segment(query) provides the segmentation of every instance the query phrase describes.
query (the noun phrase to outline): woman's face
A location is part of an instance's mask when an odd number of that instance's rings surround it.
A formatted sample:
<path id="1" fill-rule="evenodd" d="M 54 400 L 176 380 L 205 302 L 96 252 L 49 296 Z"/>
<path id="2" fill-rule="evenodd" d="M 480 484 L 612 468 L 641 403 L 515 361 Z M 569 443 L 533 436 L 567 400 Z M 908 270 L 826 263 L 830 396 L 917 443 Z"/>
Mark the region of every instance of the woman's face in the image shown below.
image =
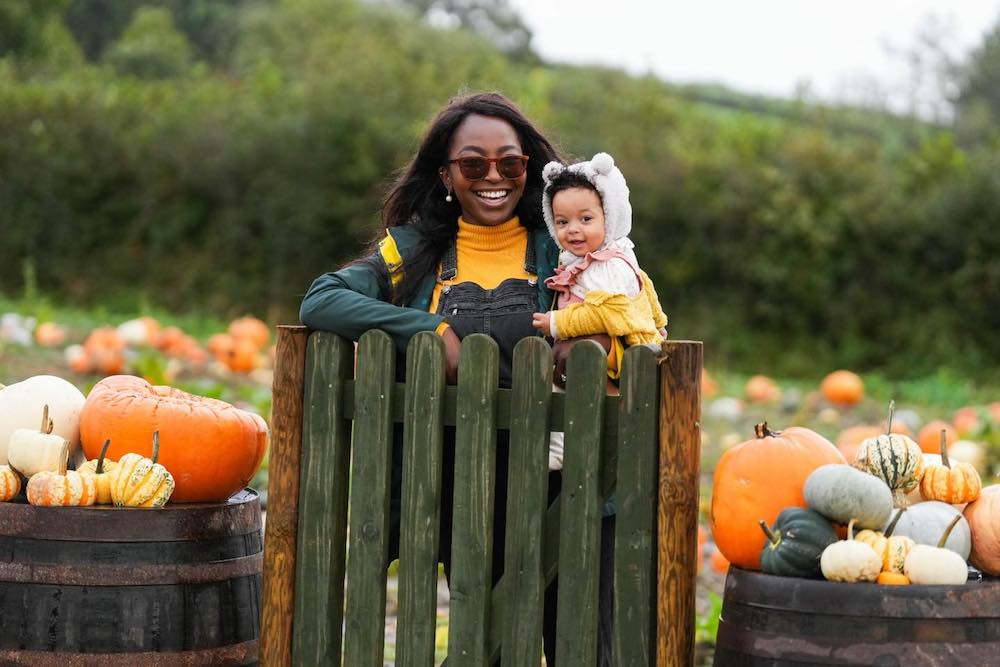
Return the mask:
<path id="1" fill-rule="evenodd" d="M 499 225 L 511 219 L 524 191 L 527 178 L 526 171 L 516 178 L 506 178 L 499 173 L 497 162 L 491 162 L 485 177 L 479 180 L 469 180 L 461 173 L 458 163 L 450 162 L 441 169 L 441 177 L 445 187 L 450 190 L 460 205 L 463 218 L 468 223 L 485 226 Z M 502 158 L 506 156 L 518 156 L 524 154 L 516 132 L 510 124 L 499 118 L 471 114 L 457 128 L 453 135 L 447 160 L 469 157 Z"/>

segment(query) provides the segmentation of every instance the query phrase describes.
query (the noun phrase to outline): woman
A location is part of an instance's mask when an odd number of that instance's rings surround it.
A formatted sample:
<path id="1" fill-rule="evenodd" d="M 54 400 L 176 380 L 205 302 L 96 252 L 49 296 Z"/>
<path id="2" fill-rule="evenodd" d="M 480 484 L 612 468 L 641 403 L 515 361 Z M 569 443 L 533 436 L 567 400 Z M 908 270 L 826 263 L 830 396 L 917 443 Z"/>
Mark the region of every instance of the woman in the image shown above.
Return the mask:
<path id="1" fill-rule="evenodd" d="M 499 345 L 501 386 L 510 387 L 512 348 L 522 337 L 535 335 L 531 315 L 549 310 L 553 295 L 544 284 L 558 262 L 558 249 L 547 232 L 542 213 L 542 167 L 559 156 L 555 148 L 510 101 L 498 93 L 481 93 L 454 99 L 434 118 L 413 159 L 390 189 L 382 206 L 383 237 L 369 256 L 315 280 L 302 302 L 300 316 L 304 325 L 357 340 L 367 329 L 378 328 L 390 334 L 402 354 L 414 333 L 436 330 L 444 342 L 449 383 L 456 380 L 460 340 L 471 333 L 488 333 Z M 506 494 L 507 442 L 501 437 L 497 449 L 493 581 L 499 580 L 503 565 Z M 440 557 L 449 573 L 454 441 L 454 429 L 445 434 Z M 610 542 L 602 541 L 600 652 L 610 654 Z M 393 471 L 390 561 L 398 556 L 398 529 L 401 480 L 401 439 L 397 429 Z M 546 615 L 543 632 L 547 664 L 555 666 L 555 581 L 546 592 Z M 559 491 L 559 474 L 550 475 L 550 499 Z M 613 534 L 613 517 L 604 526 L 607 535 Z"/>

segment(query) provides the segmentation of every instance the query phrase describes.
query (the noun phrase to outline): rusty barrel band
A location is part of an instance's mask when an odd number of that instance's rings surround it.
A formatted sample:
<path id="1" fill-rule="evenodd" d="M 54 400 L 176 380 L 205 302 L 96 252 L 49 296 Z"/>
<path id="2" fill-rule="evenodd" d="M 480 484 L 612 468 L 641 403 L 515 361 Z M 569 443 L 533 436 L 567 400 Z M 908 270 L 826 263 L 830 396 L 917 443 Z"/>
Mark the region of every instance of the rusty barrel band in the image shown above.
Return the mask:
<path id="1" fill-rule="evenodd" d="M 0 581 L 16 582 L 30 584 L 46 584 L 80 586 L 131 586 L 203 583 L 242 577 L 260 573 L 264 555 L 259 552 L 248 556 L 214 563 L 138 565 L 127 565 L 47 563 L 0 563 Z"/>
<path id="2" fill-rule="evenodd" d="M 170 667 L 202 665 L 242 665 L 252 661 L 256 664 L 258 652 L 258 640 L 254 639 L 237 644 L 215 648 L 171 653 L 161 652 L 109 653 L 94 653 L 88 654 L 45 651 L 31 651 L 0 649 L 0 665 L 28 665 L 35 667 Z"/>

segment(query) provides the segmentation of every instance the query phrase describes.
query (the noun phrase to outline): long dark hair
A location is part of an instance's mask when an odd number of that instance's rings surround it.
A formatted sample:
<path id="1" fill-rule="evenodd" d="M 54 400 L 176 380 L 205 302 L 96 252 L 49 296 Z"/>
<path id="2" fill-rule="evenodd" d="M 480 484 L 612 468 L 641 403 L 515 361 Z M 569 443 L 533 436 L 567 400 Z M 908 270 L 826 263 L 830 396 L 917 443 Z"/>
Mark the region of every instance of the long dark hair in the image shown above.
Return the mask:
<path id="1" fill-rule="evenodd" d="M 524 154 L 528 156 L 526 186 L 514 211 L 524 228 L 533 229 L 544 226 L 541 204 L 542 170 L 549 161 L 560 159 L 558 151 L 508 98 L 495 91 L 454 97 L 433 119 L 414 157 L 390 188 L 383 202 L 381 213 L 382 228 L 378 238 L 383 238 L 387 228 L 410 223 L 420 231 L 422 239 L 408 256 L 403 279 L 392 292 L 391 299 L 396 304 L 407 303 L 422 280 L 437 267 L 442 255 L 456 235 L 461 209 L 456 197 L 452 202 L 445 202 L 446 192 L 439 175 L 439 170 L 446 162 L 453 134 L 459 125 L 471 114 L 498 118 L 509 123 L 516 131 Z"/>

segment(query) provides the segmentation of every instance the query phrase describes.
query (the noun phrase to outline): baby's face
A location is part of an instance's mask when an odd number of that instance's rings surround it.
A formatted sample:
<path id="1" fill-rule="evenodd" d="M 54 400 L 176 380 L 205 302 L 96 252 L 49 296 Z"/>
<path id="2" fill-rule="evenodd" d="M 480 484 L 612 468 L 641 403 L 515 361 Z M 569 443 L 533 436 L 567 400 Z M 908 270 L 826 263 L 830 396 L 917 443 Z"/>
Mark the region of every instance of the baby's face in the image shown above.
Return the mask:
<path id="1" fill-rule="evenodd" d="M 595 191 L 586 188 L 576 187 L 557 192 L 552 201 L 554 224 L 559 245 L 576 256 L 581 257 L 600 248 L 605 239 L 605 218 L 601 199 Z"/>

